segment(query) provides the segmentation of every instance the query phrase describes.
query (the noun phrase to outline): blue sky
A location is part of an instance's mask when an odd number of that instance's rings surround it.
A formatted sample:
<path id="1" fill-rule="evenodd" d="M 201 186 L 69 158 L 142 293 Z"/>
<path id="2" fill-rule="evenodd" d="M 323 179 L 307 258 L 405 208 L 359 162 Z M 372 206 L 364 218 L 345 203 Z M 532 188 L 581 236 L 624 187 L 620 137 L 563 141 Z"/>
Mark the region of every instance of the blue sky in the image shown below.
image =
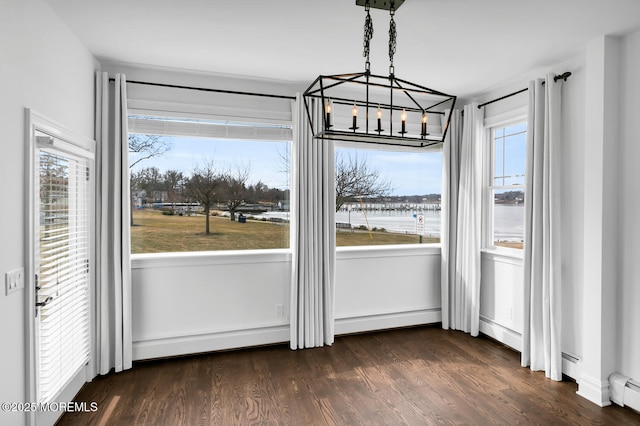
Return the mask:
<path id="1" fill-rule="evenodd" d="M 442 154 L 438 152 L 397 152 L 383 150 L 367 149 L 358 151 L 359 158 L 366 157 L 370 165 L 378 170 L 381 176 L 391 182 L 392 190 L 391 195 L 409 195 L 440 194 L 442 177 Z M 351 151 L 351 149 L 337 148 L 336 151 Z"/>
<path id="2" fill-rule="evenodd" d="M 249 166 L 251 171 L 250 184 L 260 180 L 269 187 L 282 188 L 286 187 L 288 177 L 281 157 L 287 154 L 287 142 L 246 141 L 185 137 L 163 137 L 171 144 L 171 149 L 162 156 L 140 162 L 133 170 L 155 166 L 162 172 L 171 169 L 182 171 L 186 175 L 190 175 L 194 168 L 202 165 L 207 161 L 213 160 L 215 165 L 221 170 Z M 397 152 L 368 149 L 358 152 L 359 158 L 366 158 L 372 167 L 376 168 L 382 177 L 390 181 L 393 188 L 392 195 L 420 195 L 434 193 L 441 193 L 441 152 Z M 338 148 L 337 151 L 349 150 L 344 148 Z"/>

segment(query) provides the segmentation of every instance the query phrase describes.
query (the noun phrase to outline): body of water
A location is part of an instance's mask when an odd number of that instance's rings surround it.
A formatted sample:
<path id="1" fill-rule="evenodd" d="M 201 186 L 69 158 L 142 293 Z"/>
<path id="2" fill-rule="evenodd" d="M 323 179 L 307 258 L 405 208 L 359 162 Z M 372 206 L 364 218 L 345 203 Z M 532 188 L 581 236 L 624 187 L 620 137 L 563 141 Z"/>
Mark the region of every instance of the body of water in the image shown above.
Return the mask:
<path id="1" fill-rule="evenodd" d="M 425 219 L 425 225 L 424 236 L 440 237 L 441 219 L 441 212 L 431 210 L 418 212 L 406 210 L 374 211 L 367 211 L 365 216 L 364 212 L 356 210 L 350 212 L 342 211 L 336 213 L 336 223 L 350 223 L 352 227 L 367 226 L 367 220 L 370 228 L 383 228 L 389 232 L 416 234 L 416 219 L 413 215 L 418 213 L 423 214 Z M 497 204 L 494 211 L 495 228 L 494 232 L 496 239 L 504 241 L 521 241 L 524 230 L 524 204 L 510 205 L 503 205 Z M 268 212 L 264 214 L 254 216 L 269 218 L 273 217 L 288 219 L 289 215 L 285 212 Z"/>
<path id="2" fill-rule="evenodd" d="M 383 228 L 389 232 L 403 233 L 412 234 L 416 234 L 416 223 L 417 219 L 413 215 L 418 213 L 411 211 L 397 210 L 385 211 L 367 211 L 365 216 L 364 212 L 357 210 L 353 210 L 350 212 L 345 212 L 341 211 L 336 213 L 336 222 L 343 223 L 350 223 L 353 227 L 364 226 L 368 223 L 371 228 Z M 440 236 L 440 211 L 426 211 L 419 213 L 424 215 L 425 220 L 424 235 L 436 237 Z"/>

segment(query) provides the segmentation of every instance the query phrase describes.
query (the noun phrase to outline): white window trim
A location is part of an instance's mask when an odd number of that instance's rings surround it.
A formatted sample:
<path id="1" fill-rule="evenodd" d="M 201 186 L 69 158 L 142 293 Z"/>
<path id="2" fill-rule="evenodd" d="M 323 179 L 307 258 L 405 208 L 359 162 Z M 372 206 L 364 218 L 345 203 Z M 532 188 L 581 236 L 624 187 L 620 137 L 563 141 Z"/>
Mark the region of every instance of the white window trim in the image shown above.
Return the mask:
<path id="1" fill-rule="evenodd" d="M 272 256 L 281 257 L 287 252 L 286 256 L 290 256 L 292 252 L 292 247 L 286 248 L 262 249 L 197 251 L 183 252 L 139 253 L 130 253 L 133 269 L 154 265 L 158 262 L 166 262 L 170 265 L 203 264 L 227 264 L 228 259 L 233 259 L 232 263 L 244 263 L 239 259 L 258 259 L 257 262 L 262 262 L 263 257 L 271 261 Z M 231 115 L 225 116 L 215 113 L 216 107 L 156 101 L 144 101 L 128 99 L 128 115 L 183 118 L 190 118 L 214 121 L 224 119 L 267 124 L 287 125 L 293 126 L 290 116 L 288 121 L 284 116 L 276 119 L 254 117 L 250 114 L 246 115 Z M 204 112 L 189 112 L 192 108 L 200 107 Z M 248 111 L 241 107 L 240 111 Z M 265 140 L 267 144 L 273 141 Z M 292 188 L 292 181 L 288 189 Z M 225 108 L 220 107 L 220 112 Z M 261 116 L 258 112 L 255 116 Z"/>
<path id="2" fill-rule="evenodd" d="M 187 265 L 241 263 L 248 261 L 261 262 L 281 261 L 283 257 L 289 259 L 293 249 L 291 247 L 278 249 L 230 250 L 153 253 L 131 253 L 132 265 L 133 269 L 149 267 L 158 264 L 182 266 Z M 221 111 L 208 106 L 196 108 L 192 105 L 167 102 L 139 100 L 129 100 L 129 106 L 128 113 L 132 115 L 144 115 L 164 117 L 175 117 L 209 119 L 232 118 L 238 120 L 261 122 L 272 124 L 291 124 L 284 115 L 276 118 L 255 118 L 258 114 L 233 114 L 225 116 L 221 115 Z M 440 253 L 441 243 L 430 244 L 400 244 L 388 245 L 336 247 L 336 251 L 348 257 L 358 251 L 358 257 L 396 256 L 401 253 L 409 253 L 418 252 L 424 254 Z M 340 148 L 373 149 L 388 151 L 411 152 L 442 152 L 441 146 L 426 149 L 413 147 L 394 147 L 381 145 L 371 148 L 368 144 L 353 142 L 343 142 L 337 141 L 335 146 Z"/>
<path id="3" fill-rule="evenodd" d="M 528 108 L 524 106 L 507 112 L 493 116 L 485 117 L 484 122 L 485 134 L 482 158 L 483 169 L 482 188 L 482 219 L 481 252 L 496 255 L 518 259 L 522 259 L 524 255 L 524 250 L 497 246 L 493 245 L 493 218 L 491 213 L 493 206 L 493 201 L 491 195 L 491 181 L 493 166 L 492 145 L 492 129 L 522 122 L 527 122 L 528 113 L 527 115 Z"/>
<path id="4" fill-rule="evenodd" d="M 400 250 L 404 250 L 407 252 L 411 252 L 422 247 L 428 247 L 435 248 L 439 251 L 441 247 L 442 235 L 442 216 L 440 222 L 440 243 L 408 244 L 397 244 L 377 245 L 369 246 L 365 245 L 355 246 L 342 246 L 336 247 L 336 251 L 347 252 L 352 248 L 354 252 L 364 250 L 363 253 L 374 252 L 384 255 Z M 374 150 L 394 152 L 414 152 L 418 153 L 431 152 L 438 152 L 442 153 L 442 145 L 438 144 L 431 147 L 424 148 L 407 146 L 378 145 L 371 147 L 369 143 L 359 142 L 335 141 L 335 148 L 345 148 L 365 150 Z M 378 257 L 376 256 L 364 256 L 367 257 Z"/>

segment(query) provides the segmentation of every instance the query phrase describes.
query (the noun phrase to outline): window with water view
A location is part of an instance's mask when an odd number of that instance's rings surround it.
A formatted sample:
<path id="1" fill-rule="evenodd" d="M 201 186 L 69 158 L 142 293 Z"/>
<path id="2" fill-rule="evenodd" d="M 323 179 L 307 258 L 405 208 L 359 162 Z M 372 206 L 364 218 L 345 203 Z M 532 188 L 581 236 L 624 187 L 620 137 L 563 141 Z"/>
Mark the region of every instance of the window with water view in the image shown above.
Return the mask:
<path id="1" fill-rule="evenodd" d="M 139 116 L 131 116 L 129 120 L 130 183 L 131 187 L 131 231 L 132 253 L 149 253 L 289 248 L 291 126 L 222 122 L 193 119 Z M 440 151 L 401 151 L 343 148 L 336 148 L 336 212 L 337 246 L 343 246 L 436 243 L 440 242 L 440 207 L 442 156 Z"/>
<path id="2" fill-rule="evenodd" d="M 523 249 L 525 213 L 524 215 L 526 155 L 526 122 L 521 122 L 491 129 L 490 151 L 492 164 L 490 165 L 489 194 L 491 200 L 488 204 L 488 214 L 491 228 L 489 246 Z"/>
<path id="3" fill-rule="evenodd" d="M 434 243 L 440 243 L 440 208 L 442 181 L 442 155 L 440 151 L 402 151 L 346 148 L 336 148 L 336 241 L 338 246 L 349 246 Z"/>

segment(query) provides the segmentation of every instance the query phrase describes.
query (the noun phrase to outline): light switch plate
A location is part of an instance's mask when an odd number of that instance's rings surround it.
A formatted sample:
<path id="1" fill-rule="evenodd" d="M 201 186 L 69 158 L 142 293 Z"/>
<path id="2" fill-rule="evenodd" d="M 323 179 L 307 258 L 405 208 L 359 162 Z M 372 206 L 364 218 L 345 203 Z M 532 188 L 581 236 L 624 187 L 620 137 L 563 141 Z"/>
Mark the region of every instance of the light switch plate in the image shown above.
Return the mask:
<path id="1" fill-rule="evenodd" d="M 11 294 L 19 290 L 24 288 L 24 268 L 19 268 L 5 273 L 6 295 Z"/>

